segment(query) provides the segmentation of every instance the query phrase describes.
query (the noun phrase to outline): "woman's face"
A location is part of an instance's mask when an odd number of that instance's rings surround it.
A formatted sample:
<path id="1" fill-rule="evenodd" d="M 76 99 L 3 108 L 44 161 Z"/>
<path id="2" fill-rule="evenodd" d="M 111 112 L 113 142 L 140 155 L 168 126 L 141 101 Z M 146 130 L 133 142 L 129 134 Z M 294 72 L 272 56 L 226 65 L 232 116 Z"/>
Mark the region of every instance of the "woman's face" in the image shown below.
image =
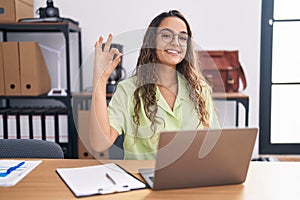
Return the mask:
<path id="1" fill-rule="evenodd" d="M 161 64 L 169 66 L 175 69 L 177 64 L 181 62 L 184 58 L 186 53 L 188 39 L 187 28 L 185 22 L 180 19 L 176 17 L 168 17 L 163 19 L 160 24 L 157 30 L 156 45 L 156 55 L 158 59 Z"/>

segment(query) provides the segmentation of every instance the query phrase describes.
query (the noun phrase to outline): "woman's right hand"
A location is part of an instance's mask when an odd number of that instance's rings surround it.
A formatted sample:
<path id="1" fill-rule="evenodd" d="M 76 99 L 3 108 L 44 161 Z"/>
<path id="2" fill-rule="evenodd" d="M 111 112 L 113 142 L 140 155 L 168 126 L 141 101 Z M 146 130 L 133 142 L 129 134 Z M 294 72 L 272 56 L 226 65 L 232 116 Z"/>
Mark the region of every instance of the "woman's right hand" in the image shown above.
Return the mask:
<path id="1" fill-rule="evenodd" d="M 114 48 L 110 48 L 112 40 L 112 36 L 110 33 L 103 49 L 102 48 L 103 38 L 101 35 L 95 45 L 94 69 L 94 88 L 98 82 L 98 81 L 103 80 L 106 84 L 106 82 L 114 70 L 118 65 L 120 63 L 122 54 L 120 53 L 118 49 Z"/>
<path id="2" fill-rule="evenodd" d="M 114 142 L 119 135 L 117 131 L 113 128 L 110 125 L 107 109 L 106 88 L 106 84 L 111 74 L 120 62 L 122 54 L 115 48 L 110 48 L 112 40 L 112 35 L 110 34 L 103 49 L 102 47 L 103 39 L 102 35 L 98 40 L 95 45 L 94 69 L 93 92 L 89 119 L 89 140 L 90 144 L 94 151 L 101 152 L 109 148 Z"/>

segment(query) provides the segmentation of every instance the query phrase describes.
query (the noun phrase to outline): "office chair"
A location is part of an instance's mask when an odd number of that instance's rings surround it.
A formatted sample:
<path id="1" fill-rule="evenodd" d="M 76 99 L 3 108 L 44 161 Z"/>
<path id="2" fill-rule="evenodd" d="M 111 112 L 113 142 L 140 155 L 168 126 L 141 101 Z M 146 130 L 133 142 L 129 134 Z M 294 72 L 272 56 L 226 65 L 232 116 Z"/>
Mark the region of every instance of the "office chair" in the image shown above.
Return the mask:
<path id="1" fill-rule="evenodd" d="M 0 158 L 58 158 L 64 158 L 64 155 L 62 150 L 60 146 L 56 143 L 48 141 L 43 140 L 29 139 L 0 139 Z"/>

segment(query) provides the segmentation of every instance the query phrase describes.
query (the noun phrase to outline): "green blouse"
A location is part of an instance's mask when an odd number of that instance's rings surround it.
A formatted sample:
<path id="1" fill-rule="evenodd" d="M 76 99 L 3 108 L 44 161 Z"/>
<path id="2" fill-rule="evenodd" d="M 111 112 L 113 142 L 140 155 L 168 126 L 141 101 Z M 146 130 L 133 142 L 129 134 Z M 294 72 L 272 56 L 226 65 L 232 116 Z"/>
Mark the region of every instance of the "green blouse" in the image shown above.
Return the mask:
<path id="1" fill-rule="evenodd" d="M 178 75 L 178 93 L 174 105 L 173 110 L 169 107 L 166 101 L 158 89 L 156 91 L 156 96 L 158 107 L 157 116 L 161 119 L 158 124 L 157 125 L 157 133 L 153 133 L 150 127 L 151 123 L 145 114 L 143 103 L 139 112 L 140 120 L 140 126 L 136 135 L 136 127 L 133 121 L 134 111 L 134 92 L 136 89 L 136 76 L 133 76 L 119 83 L 108 107 L 108 113 L 111 126 L 118 131 L 119 134 L 124 134 L 124 141 L 123 145 L 124 149 L 124 159 L 138 159 L 142 160 L 149 159 L 155 159 L 159 137 L 159 133 L 163 131 L 186 130 L 194 130 L 204 128 L 201 124 L 198 126 L 199 122 L 197 113 L 195 109 L 194 104 L 190 99 L 188 90 L 186 88 L 187 81 L 180 75 Z M 203 88 L 202 95 L 206 102 L 206 106 L 210 116 L 210 128 L 220 128 L 219 124 L 210 92 L 210 87 L 208 86 Z"/>

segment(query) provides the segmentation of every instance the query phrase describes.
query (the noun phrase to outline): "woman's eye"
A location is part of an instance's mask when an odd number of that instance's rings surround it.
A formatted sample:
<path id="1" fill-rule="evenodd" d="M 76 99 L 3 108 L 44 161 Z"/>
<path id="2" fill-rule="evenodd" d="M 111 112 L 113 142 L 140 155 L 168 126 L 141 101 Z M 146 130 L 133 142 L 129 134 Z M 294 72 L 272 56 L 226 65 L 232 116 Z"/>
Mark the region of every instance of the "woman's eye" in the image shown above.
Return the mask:
<path id="1" fill-rule="evenodd" d="M 187 41 L 188 39 L 188 38 L 184 36 L 180 36 L 179 39 L 182 41 Z"/>
<path id="2" fill-rule="evenodd" d="M 162 37 L 168 39 L 168 38 L 172 38 L 172 36 L 168 34 L 162 34 Z"/>

